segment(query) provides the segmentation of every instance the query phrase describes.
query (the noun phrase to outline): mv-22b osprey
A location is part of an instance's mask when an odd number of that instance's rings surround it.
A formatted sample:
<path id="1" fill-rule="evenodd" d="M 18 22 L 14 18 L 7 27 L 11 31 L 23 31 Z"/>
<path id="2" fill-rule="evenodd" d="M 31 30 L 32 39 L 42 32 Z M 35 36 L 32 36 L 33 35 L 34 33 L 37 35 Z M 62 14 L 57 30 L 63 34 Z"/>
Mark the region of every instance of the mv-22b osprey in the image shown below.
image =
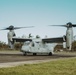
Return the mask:
<path id="1" fill-rule="evenodd" d="M 17 37 L 13 38 L 14 43 L 15 42 L 24 42 L 23 46 L 22 46 L 21 50 L 25 56 L 27 53 L 33 53 L 33 55 L 36 55 L 38 53 L 49 53 L 47 54 L 52 55 L 54 50 L 54 47 L 58 44 L 56 43 L 61 43 L 66 42 L 66 48 L 67 50 L 71 50 L 72 46 L 73 38 L 73 27 L 76 27 L 76 24 L 73 24 L 70 22 L 65 25 L 49 25 L 52 26 L 59 26 L 66 27 L 67 28 L 66 32 L 66 36 L 54 38 L 44 38 L 42 39 L 38 37 L 34 38 L 15 38 Z M 52 45 L 52 43 L 53 43 L 53 44 Z M 54 45 L 54 43 L 55 43 L 55 44 Z"/>

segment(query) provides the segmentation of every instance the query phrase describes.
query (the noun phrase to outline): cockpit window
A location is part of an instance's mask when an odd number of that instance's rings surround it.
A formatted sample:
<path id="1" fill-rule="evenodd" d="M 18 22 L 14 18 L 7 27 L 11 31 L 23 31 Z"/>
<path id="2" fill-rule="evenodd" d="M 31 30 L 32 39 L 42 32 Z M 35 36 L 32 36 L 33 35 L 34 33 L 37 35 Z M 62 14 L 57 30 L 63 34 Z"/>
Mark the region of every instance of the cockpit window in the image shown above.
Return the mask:
<path id="1" fill-rule="evenodd" d="M 35 43 L 39 43 L 41 42 L 37 42 Z"/>
<path id="2" fill-rule="evenodd" d="M 25 45 L 29 45 L 30 43 L 30 41 L 27 41 L 23 44 Z"/>
<path id="3" fill-rule="evenodd" d="M 34 45 L 36 44 L 32 43 L 32 47 L 36 46 Z"/>

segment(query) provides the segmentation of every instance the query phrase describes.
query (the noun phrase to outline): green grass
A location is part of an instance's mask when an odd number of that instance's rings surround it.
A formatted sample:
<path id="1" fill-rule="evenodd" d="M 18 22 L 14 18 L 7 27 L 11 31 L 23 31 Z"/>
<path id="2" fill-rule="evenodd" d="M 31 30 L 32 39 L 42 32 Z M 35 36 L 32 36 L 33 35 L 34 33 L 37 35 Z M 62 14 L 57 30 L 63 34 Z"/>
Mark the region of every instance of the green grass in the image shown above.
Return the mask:
<path id="1" fill-rule="evenodd" d="M 53 61 L 47 63 L 35 64 L 26 64 L 22 66 L 13 67 L 9 68 L 0 68 L 0 75 L 76 75 L 76 58 L 71 58 L 73 59 L 65 59 L 61 60 Z"/>

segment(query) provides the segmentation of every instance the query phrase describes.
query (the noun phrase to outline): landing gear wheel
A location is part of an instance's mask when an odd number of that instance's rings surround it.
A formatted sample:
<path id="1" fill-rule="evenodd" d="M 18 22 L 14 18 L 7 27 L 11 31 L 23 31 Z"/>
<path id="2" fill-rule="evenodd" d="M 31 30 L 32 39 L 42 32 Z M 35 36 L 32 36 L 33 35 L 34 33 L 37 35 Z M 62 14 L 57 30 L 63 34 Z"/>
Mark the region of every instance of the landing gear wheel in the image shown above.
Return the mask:
<path id="1" fill-rule="evenodd" d="M 28 54 L 25 52 L 23 52 L 23 55 L 26 56 Z"/>
<path id="2" fill-rule="evenodd" d="M 34 56 L 36 56 L 36 53 L 33 53 Z"/>
<path id="3" fill-rule="evenodd" d="M 50 51 L 49 56 L 52 56 L 52 53 Z"/>

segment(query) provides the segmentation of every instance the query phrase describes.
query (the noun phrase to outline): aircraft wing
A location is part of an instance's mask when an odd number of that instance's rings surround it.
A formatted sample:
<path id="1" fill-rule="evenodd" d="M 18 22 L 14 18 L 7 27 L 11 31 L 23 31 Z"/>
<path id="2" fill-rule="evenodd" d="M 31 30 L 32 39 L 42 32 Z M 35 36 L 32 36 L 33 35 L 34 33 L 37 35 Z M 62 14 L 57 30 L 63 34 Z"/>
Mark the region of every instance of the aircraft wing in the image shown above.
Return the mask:
<path id="1" fill-rule="evenodd" d="M 28 41 L 32 41 L 32 39 L 28 38 L 14 38 L 16 37 L 12 38 L 13 42 L 23 42 Z"/>
<path id="2" fill-rule="evenodd" d="M 61 43 L 66 41 L 66 37 L 59 37 L 55 38 L 45 38 L 41 40 L 45 43 Z"/>

